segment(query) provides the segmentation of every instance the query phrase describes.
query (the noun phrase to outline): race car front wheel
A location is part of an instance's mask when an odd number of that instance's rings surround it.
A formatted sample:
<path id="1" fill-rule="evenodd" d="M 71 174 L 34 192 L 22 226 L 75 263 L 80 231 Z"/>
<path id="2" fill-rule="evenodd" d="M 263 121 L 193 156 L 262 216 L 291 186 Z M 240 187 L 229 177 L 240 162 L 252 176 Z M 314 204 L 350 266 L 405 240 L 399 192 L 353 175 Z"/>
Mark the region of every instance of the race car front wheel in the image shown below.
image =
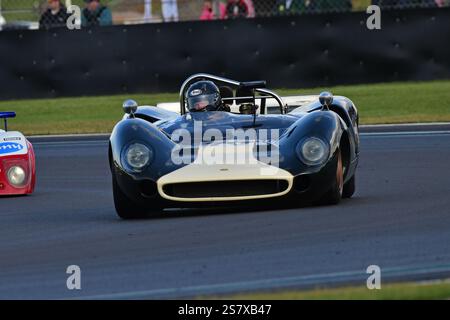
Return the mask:
<path id="1" fill-rule="evenodd" d="M 113 174 L 112 183 L 113 181 L 113 193 L 115 208 L 117 213 L 120 218 L 125 219 L 139 219 L 146 218 L 150 216 L 150 214 L 156 214 L 149 209 L 138 205 L 129 199 L 123 192 L 120 188 Z"/>
<path id="2" fill-rule="evenodd" d="M 327 205 L 334 205 L 339 203 L 343 195 L 344 184 L 343 171 L 344 173 L 342 158 L 340 148 L 336 152 L 337 159 L 336 170 L 336 177 L 332 187 L 323 197 L 320 202 L 320 204 Z"/>

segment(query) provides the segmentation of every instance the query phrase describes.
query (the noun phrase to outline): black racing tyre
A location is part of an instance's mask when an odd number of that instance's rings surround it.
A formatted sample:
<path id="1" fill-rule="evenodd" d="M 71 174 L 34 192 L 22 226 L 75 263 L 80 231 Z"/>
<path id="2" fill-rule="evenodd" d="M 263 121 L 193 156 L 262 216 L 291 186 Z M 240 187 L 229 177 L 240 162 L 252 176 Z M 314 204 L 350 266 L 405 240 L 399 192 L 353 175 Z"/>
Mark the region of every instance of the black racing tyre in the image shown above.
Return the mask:
<path id="1" fill-rule="evenodd" d="M 356 188 L 355 183 L 356 185 L 355 178 L 355 173 L 344 185 L 342 197 L 345 198 L 350 198 L 352 197 L 354 193 Z"/>
<path id="2" fill-rule="evenodd" d="M 119 217 L 126 220 L 131 219 L 139 219 L 146 218 L 150 216 L 150 214 L 160 213 L 150 209 L 142 207 L 135 203 L 126 196 L 120 188 L 113 174 L 113 180 L 112 178 L 113 186 L 113 193 L 115 208 L 117 213 Z"/>
<path id="3" fill-rule="evenodd" d="M 340 150 L 338 148 L 337 153 L 336 178 L 334 183 L 330 190 L 325 194 L 319 202 L 319 204 L 324 205 L 335 205 L 339 203 L 342 197 L 343 191 L 343 166 L 341 154 Z"/>

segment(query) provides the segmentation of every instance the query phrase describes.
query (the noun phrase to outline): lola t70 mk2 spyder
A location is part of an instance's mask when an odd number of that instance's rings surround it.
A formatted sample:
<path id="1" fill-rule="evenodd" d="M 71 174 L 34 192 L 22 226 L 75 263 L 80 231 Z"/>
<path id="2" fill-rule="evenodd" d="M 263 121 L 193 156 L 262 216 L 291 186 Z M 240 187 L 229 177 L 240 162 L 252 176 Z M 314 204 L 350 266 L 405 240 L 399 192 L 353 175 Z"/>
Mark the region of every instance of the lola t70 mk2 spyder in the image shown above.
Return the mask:
<path id="1" fill-rule="evenodd" d="M 192 208 L 224 206 L 272 205 L 337 204 L 341 198 L 350 198 L 355 190 L 355 176 L 359 155 L 358 112 L 351 99 L 325 92 L 317 96 L 299 96 L 281 97 L 267 88 L 265 81 L 241 82 L 207 74 L 196 74 L 186 80 L 180 88 L 180 101 L 175 103 L 162 103 L 156 106 L 139 106 L 134 100 L 126 100 L 123 106 L 125 113 L 123 118 L 115 127 L 110 137 L 109 158 L 112 175 L 114 201 L 117 214 L 124 219 L 145 217 L 160 214 L 164 208 Z"/>
<path id="2" fill-rule="evenodd" d="M 13 112 L 0 112 L 0 119 L 4 119 L 4 130 L 0 130 L 0 196 L 24 195 L 33 193 L 35 185 L 35 157 L 32 145 L 20 132 L 14 131 L 8 131 L 7 122 L 7 118 L 13 118 L 17 115 Z"/>

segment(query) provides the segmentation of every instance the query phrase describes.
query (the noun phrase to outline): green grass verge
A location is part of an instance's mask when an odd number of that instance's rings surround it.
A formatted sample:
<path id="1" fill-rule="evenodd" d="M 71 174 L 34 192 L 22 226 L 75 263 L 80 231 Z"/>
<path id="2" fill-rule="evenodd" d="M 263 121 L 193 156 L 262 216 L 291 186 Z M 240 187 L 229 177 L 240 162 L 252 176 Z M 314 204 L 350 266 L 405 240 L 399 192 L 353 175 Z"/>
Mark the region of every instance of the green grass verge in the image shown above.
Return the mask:
<path id="1" fill-rule="evenodd" d="M 450 282 L 424 283 L 382 284 L 381 290 L 370 290 L 365 287 L 352 287 L 325 289 L 318 289 L 307 291 L 289 291 L 266 293 L 258 293 L 237 295 L 224 298 L 235 300 L 425 300 L 446 299 L 450 299 Z"/>
<path id="2" fill-rule="evenodd" d="M 140 104 L 154 105 L 159 102 L 178 101 L 178 94 L 138 94 L 92 97 L 61 98 L 51 99 L 0 101 L 0 110 L 5 111 L 13 110 L 17 112 L 18 117 L 10 122 L 10 129 L 20 131 L 27 135 L 44 134 L 95 133 L 109 133 L 123 114 L 121 107 L 123 101 L 128 98 L 136 99 Z M 377 84 L 344 86 L 298 90 L 277 90 L 282 95 L 289 95 L 317 93 L 324 89 L 331 90 L 334 94 L 347 96 L 353 100 L 359 109 L 361 124 L 430 122 L 437 121 L 450 121 L 450 81 L 432 81 L 425 82 Z"/>

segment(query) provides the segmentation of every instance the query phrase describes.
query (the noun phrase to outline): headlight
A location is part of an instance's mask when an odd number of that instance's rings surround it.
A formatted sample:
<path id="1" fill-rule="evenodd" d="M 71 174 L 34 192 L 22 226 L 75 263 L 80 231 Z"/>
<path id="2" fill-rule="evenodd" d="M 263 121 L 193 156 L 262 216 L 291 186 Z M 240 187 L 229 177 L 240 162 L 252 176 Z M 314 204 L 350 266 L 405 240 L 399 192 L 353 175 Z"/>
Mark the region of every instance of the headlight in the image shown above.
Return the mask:
<path id="1" fill-rule="evenodd" d="M 18 187 L 23 186 L 26 178 L 26 173 L 24 169 L 22 167 L 18 166 L 13 166 L 8 170 L 7 174 L 8 180 L 11 185 L 15 187 Z"/>
<path id="2" fill-rule="evenodd" d="M 142 144 L 138 143 L 133 143 L 126 148 L 123 154 L 122 158 L 125 166 L 132 171 L 138 172 L 143 170 L 151 161 L 153 158 L 153 153 L 152 149 Z"/>
<path id="3" fill-rule="evenodd" d="M 299 154 L 300 158 L 305 164 L 310 165 L 319 165 L 323 163 L 327 160 L 329 153 L 329 147 L 325 142 L 318 138 L 313 137 L 307 139 L 300 143 L 297 149 L 297 153 Z"/>

